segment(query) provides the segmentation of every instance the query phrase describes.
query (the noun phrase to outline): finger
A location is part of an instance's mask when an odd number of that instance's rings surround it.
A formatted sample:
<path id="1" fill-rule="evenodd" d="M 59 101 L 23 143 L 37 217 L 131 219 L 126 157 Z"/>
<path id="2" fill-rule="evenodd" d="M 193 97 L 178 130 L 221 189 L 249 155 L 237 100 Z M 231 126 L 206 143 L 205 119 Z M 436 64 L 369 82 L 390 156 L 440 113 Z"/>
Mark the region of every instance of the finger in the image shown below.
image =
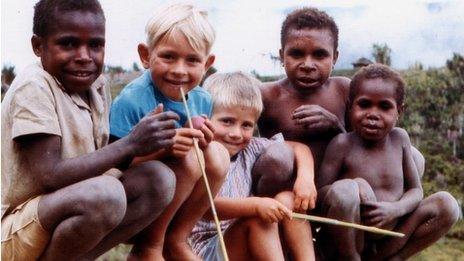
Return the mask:
<path id="1" fill-rule="evenodd" d="M 310 209 L 314 209 L 316 206 L 316 197 L 311 197 L 309 201 L 309 205 L 308 208 Z"/>
<path id="2" fill-rule="evenodd" d="M 278 202 L 279 208 L 280 210 L 284 212 L 285 216 L 289 219 L 293 218 L 292 217 L 292 211 L 287 208 L 287 207 L 282 204 L 283 203 Z"/>
<path id="3" fill-rule="evenodd" d="M 149 113 L 149 115 L 155 115 L 160 113 L 163 112 L 164 108 L 164 106 L 161 102 L 160 104 L 158 104 L 156 108 Z"/>
<path id="4" fill-rule="evenodd" d="M 214 133 L 204 124 L 200 130 L 201 130 L 204 136 L 205 141 L 208 143 L 209 143 L 213 140 L 214 136 Z"/>
<path id="5" fill-rule="evenodd" d="M 302 118 L 306 117 L 315 116 L 318 114 L 318 111 L 313 110 L 309 109 L 304 109 L 306 110 L 301 110 L 293 113 L 292 116 L 294 119 L 298 118 Z"/>
<path id="6" fill-rule="evenodd" d="M 150 127 L 152 131 L 158 131 L 168 129 L 172 129 L 174 130 L 176 126 L 175 125 L 176 122 L 174 120 L 170 120 L 162 121 L 154 120 L 150 123 Z"/>
<path id="7" fill-rule="evenodd" d="M 166 129 L 164 130 L 160 130 L 153 133 L 151 139 L 155 141 L 155 142 L 159 140 L 171 140 L 174 145 L 174 140 L 172 139 L 175 135 L 176 133 L 175 129 Z"/>
<path id="8" fill-rule="evenodd" d="M 163 112 L 156 114 L 149 115 L 149 117 L 156 119 L 160 121 L 173 120 L 177 121 L 180 119 L 179 115 L 172 111 L 165 111 L 167 112 Z"/>
<path id="9" fill-rule="evenodd" d="M 302 202 L 301 209 L 305 211 L 308 209 L 309 201 L 308 197 L 307 199 L 306 197 Z"/>
<path id="10" fill-rule="evenodd" d="M 271 212 L 269 216 L 271 221 L 271 222 L 275 223 L 279 221 L 279 219 L 277 218 L 275 213 L 273 211 L 272 214 Z"/>
<path id="11" fill-rule="evenodd" d="M 296 210 L 300 210 L 301 206 L 301 201 L 302 201 L 301 197 L 297 196 L 295 196 L 294 203 L 294 209 Z"/>
<path id="12" fill-rule="evenodd" d="M 178 137 L 179 136 L 186 137 L 192 139 L 192 138 L 196 138 L 201 139 L 199 138 L 204 138 L 204 134 L 199 130 L 190 128 L 180 128 L 176 129 Z"/>
<path id="13" fill-rule="evenodd" d="M 174 140 L 175 144 L 180 144 L 185 146 L 189 146 L 189 147 L 193 146 L 194 142 L 192 138 L 188 137 L 179 136 L 177 133 L 176 136 L 175 135 Z"/>
<path id="14" fill-rule="evenodd" d="M 302 118 L 296 119 L 296 123 L 299 125 L 310 125 L 320 123 L 324 118 L 322 116 L 318 115 L 311 115 L 313 116 L 308 116 L 304 118 Z"/>
<path id="15" fill-rule="evenodd" d="M 378 206 L 378 202 L 374 201 L 365 201 L 367 202 L 363 202 L 362 205 L 363 206 L 370 208 L 377 208 Z"/>
<path id="16" fill-rule="evenodd" d="M 274 215 L 277 219 L 277 222 L 281 221 L 283 219 L 284 215 L 284 213 L 279 210 L 281 209 L 276 209 L 275 213 L 274 211 Z"/>
<path id="17" fill-rule="evenodd" d="M 302 105 L 300 106 L 293 111 L 293 113 L 295 113 L 306 110 L 310 109 L 315 105 Z"/>
<path id="18" fill-rule="evenodd" d="M 180 151 L 187 153 L 189 150 L 190 152 L 191 146 L 181 144 L 177 143 L 174 143 L 172 147 L 174 151 L 175 150 Z"/>
<path id="19" fill-rule="evenodd" d="M 204 123 L 213 134 L 217 131 L 216 130 L 213 123 L 208 119 L 206 119 Z"/>

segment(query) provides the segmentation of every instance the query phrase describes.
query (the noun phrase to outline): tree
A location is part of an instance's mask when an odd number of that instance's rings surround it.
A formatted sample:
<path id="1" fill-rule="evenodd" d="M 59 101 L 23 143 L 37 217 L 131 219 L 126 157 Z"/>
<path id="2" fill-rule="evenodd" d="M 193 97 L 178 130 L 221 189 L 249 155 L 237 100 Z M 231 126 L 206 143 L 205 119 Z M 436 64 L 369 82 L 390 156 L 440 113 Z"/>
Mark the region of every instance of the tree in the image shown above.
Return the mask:
<path id="1" fill-rule="evenodd" d="M 1 92 L 2 94 L 6 92 L 14 79 L 16 75 L 14 71 L 15 71 L 15 66 L 11 65 L 3 65 L 1 73 Z"/>
<path id="2" fill-rule="evenodd" d="M 373 47 L 372 54 L 372 55 L 377 63 L 385 64 L 386 65 L 390 66 L 391 64 L 391 53 L 392 51 L 385 42 L 384 44 L 373 44 L 372 49 Z"/>
<path id="3" fill-rule="evenodd" d="M 132 70 L 135 72 L 139 72 L 140 70 L 140 69 L 137 63 L 135 61 L 132 66 Z"/>

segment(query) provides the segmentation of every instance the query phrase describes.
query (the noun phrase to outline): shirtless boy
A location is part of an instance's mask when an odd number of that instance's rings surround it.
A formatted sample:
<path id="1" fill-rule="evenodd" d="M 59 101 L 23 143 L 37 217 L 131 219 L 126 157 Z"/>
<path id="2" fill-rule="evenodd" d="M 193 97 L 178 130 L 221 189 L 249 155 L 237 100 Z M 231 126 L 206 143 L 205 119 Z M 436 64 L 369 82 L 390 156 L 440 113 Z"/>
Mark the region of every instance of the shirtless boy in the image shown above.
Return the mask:
<path id="1" fill-rule="evenodd" d="M 445 201 L 453 211 L 445 218 L 436 215 L 435 205 L 431 203 L 438 198 L 451 197 L 443 192 L 435 194 L 423 200 L 423 194 L 419 174 L 414 162 L 409 138 L 406 131 L 395 127 L 399 116 L 403 109 L 404 91 L 404 83 L 399 74 L 384 65 L 374 64 L 360 70 L 352 79 L 350 93 L 350 119 L 354 132 L 339 134 L 330 142 L 319 172 L 323 180 L 319 185 L 321 197 L 325 199 L 322 203 L 322 212 L 329 217 L 387 229 L 392 229 L 406 234 L 404 238 L 383 237 L 379 238 L 360 231 L 327 227 L 329 237 L 324 240 L 325 247 L 330 245 L 331 251 L 325 251 L 326 258 L 336 258 L 342 260 L 359 260 L 363 258 L 378 260 L 385 259 L 404 260 L 430 245 L 444 235 L 458 219 L 458 209 L 456 201 Z M 336 190 L 331 188 L 331 183 L 336 188 L 338 183 L 345 183 L 346 190 Z"/>
<path id="2" fill-rule="evenodd" d="M 280 57 L 286 72 L 287 77 L 281 80 L 264 85 L 261 89 L 264 106 L 262 115 L 258 122 L 260 134 L 268 138 L 279 132 L 284 134 L 285 139 L 302 142 L 309 146 L 314 156 L 316 173 L 324 154 L 326 146 L 334 136 L 341 132 L 345 132 L 345 115 L 350 79 L 343 77 L 329 77 L 338 57 L 338 29 L 333 19 L 325 13 L 313 8 L 302 8 L 294 11 L 288 15 L 282 26 L 281 33 L 281 42 Z"/>

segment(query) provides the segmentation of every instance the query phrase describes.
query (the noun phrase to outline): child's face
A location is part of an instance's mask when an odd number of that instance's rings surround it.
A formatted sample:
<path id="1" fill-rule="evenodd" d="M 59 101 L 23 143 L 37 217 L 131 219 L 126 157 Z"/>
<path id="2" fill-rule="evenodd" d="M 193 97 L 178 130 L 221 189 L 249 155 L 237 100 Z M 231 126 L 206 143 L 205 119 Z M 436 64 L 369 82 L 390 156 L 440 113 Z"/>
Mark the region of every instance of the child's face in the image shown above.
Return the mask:
<path id="1" fill-rule="evenodd" d="M 327 80 L 330 75 L 333 66 L 337 60 L 338 54 L 334 49 L 334 43 L 332 33 L 327 29 L 297 29 L 291 28 L 288 33 L 288 36 L 283 49 L 280 50 L 280 56 L 285 68 L 287 76 L 294 87 L 300 90 L 308 90 L 321 87 Z"/>
<path id="2" fill-rule="evenodd" d="M 231 157 L 235 155 L 242 150 L 248 145 L 253 134 L 254 128 L 257 118 L 256 113 L 253 109 L 244 107 L 236 107 L 232 108 L 215 108 L 211 121 L 215 128 L 215 139 L 226 147 Z"/>
<path id="3" fill-rule="evenodd" d="M 32 43 L 35 54 L 40 58 L 45 71 L 56 77 L 67 91 L 81 93 L 87 91 L 102 72 L 104 58 L 105 36 L 105 25 L 103 16 L 89 12 L 74 11 L 65 12 L 56 15 L 56 20 L 54 24 L 50 26 L 49 31 L 46 37 L 33 36 Z"/>
<path id="4" fill-rule="evenodd" d="M 351 122 L 355 132 L 363 139 L 368 140 L 375 141 L 384 139 L 391 130 L 396 124 L 401 108 L 397 106 L 396 97 L 396 89 L 394 83 L 390 81 L 386 81 L 382 79 L 366 79 L 360 83 L 357 94 L 354 99 L 350 112 Z"/>
<path id="5" fill-rule="evenodd" d="M 197 51 L 191 47 L 186 37 L 180 33 L 174 33 L 170 38 L 164 39 L 157 43 L 151 51 L 147 51 L 147 46 L 143 44 L 139 45 L 139 54 L 143 64 L 146 69 L 150 68 L 152 78 L 155 84 L 163 95 L 172 100 L 181 100 L 180 88 L 183 88 L 186 93 L 199 84 L 203 76 L 208 69 L 214 62 L 214 56 L 206 54 L 206 50 Z"/>

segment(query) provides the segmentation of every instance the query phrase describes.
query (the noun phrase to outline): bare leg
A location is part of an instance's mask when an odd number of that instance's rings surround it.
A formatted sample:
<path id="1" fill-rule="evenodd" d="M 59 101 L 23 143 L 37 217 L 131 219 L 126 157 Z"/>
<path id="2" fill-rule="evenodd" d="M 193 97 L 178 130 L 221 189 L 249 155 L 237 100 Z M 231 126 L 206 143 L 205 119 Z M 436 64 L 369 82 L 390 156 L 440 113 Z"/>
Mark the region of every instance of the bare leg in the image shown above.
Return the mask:
<path id="1" fill-rule="evenodd" d="M 41 257 L 44 260 L 75 260 L 82 257 L 85 253 L 95 247 L 105 235 L 117 226 L 123 218 L 126 208 L 126 198 L 122 184 L 115 178 L 107 176 L 101 176 L 82 181 L 49 194 L 43 196 L 39 202 L 38 211 L 39 220 L 46 231 L 52 231 L 50 242 Z"/>
<path id="2" fill-rule="evenodd" d="M 282 222 L 283 234 L 285 246 L 286 249 L 289 249 L 291 255 L 295 261 L 306 261 L 315 260 L 314 247 L 313 248 L 312 234 L 311 230 L 310 223 L 304 220 L 298 219 L 291 219 L 293 220 L 284 219 Z M 288 208 L 292 210 L 294 202 L 294 193 L 290 191 L 287 191 L 279 193 L 279 194 L 274 198 L 283 204 Z"/>
<path id="3" fill-rule="evenodd" d="M 322 211 L 325 216 L 349 222 L 360 223 L 360 204 L 359 187 L 356 181 L 349 179 L 337 180 L 332 184 L 325 194 L 322 204 Z M 343 228 L 335 226 L 324 226 L 322 231 L 324 234 L 322 238 L 321 246 L 330 247 L 330 249 L 324 249 L 324 253 L 328 258 L 331 254 L 336 258 L 340 260 L 360 260 L 360 254 L 363 248 L 364 235 L 363 233 L 350 228 Z"/>
<path id="4" fill-rule="evenodd" d="M 135 243 L 129 255 L 128 259 L 141 260 L 163 260 L 163 250 L 164 240 L 167 228 L 177 210 L 192 192 L 194 186 L 201 176 L 201 172 L 198 168 L 198 164 L 193 149 L 183 159 L 175 159 L 173 158 L 165 162 L 174 172 L 176 176 L 176 186 L 174 198 L 172 201 L 160 216 L 135 239 Z"/>
<path id="5" fill-rule="evenodd" d="M 429 246 L 447 233 L 452 226 L 456 223 L 459 217 L 459 207 L 455 199 L 448 192 L 438 192 L 428 197 L 421 202 L 417 209 L 408 216 L 396 229 L 406 235 L 404 238 L 387 238 L 378 244 L 378 255 L 372 258 L 376 260 L 388 257 L 393 260 L 404 260 L 408 258 Z"/>
<path id="6" fill-rule="evenodd" d="M 205 213 L 210 207 L 208 196 L 202 177 L 196 184 L 191 195 L 190 195 L 177 212 L 169 226 L 165 245 L 164 254 L 167 259 L 172 260 L 190 260 L 199 259 L 192 251 L 188 244 L 187 239 L 195 224 Z M 206 167 L 206 171 L 213 197 L 219 192 L 225 177 L 228 171 L 230 158 L 228 153 L 224 146 L 216 142 L 211 142 L 204 152 Z"/>
<path id="7" fill-rule="evenodd" d="M 272 197 L 282 191 L 291 190 L 295 178 L 294 171 L 294 153 L 292 148 L 288 145 L 284 143 L 274 143 L 266 149 L 264 153 L 259 157 L 255 163 L 252 171 L 253 183 L 253 190 L 256 195 Z"/>
<path id="8" fill-rule="evenodd" d="M 284 258 L 280 241 L 277 223 L 267 223 L 255 218 L 249 218 L 247 219 L 240 219 L 233 224 L 226 231 L 224 238 L 228 251 L 229 259 L 233 261 L 240 260 L 246 261 L 251 260 L 261 260 L 265 261 L 280 260 L 278 261 L 284 260 Z"/>
<path id="9" fill-rule="evenodd" d="M 89 259 L 94 259 L 119 243 L 124 242 L 131 238 L 138 233 L 156 219 L 171 201 L 174 195 L 175 187 L 175 176 L 171 169 L 162 163 L 157 161 L 148 161 L 131 168 L 127 170 L 121 178 L 127 197 L 127 210 L 121 224 L 104 238 L 95 248 L 86 255 Z"/>

